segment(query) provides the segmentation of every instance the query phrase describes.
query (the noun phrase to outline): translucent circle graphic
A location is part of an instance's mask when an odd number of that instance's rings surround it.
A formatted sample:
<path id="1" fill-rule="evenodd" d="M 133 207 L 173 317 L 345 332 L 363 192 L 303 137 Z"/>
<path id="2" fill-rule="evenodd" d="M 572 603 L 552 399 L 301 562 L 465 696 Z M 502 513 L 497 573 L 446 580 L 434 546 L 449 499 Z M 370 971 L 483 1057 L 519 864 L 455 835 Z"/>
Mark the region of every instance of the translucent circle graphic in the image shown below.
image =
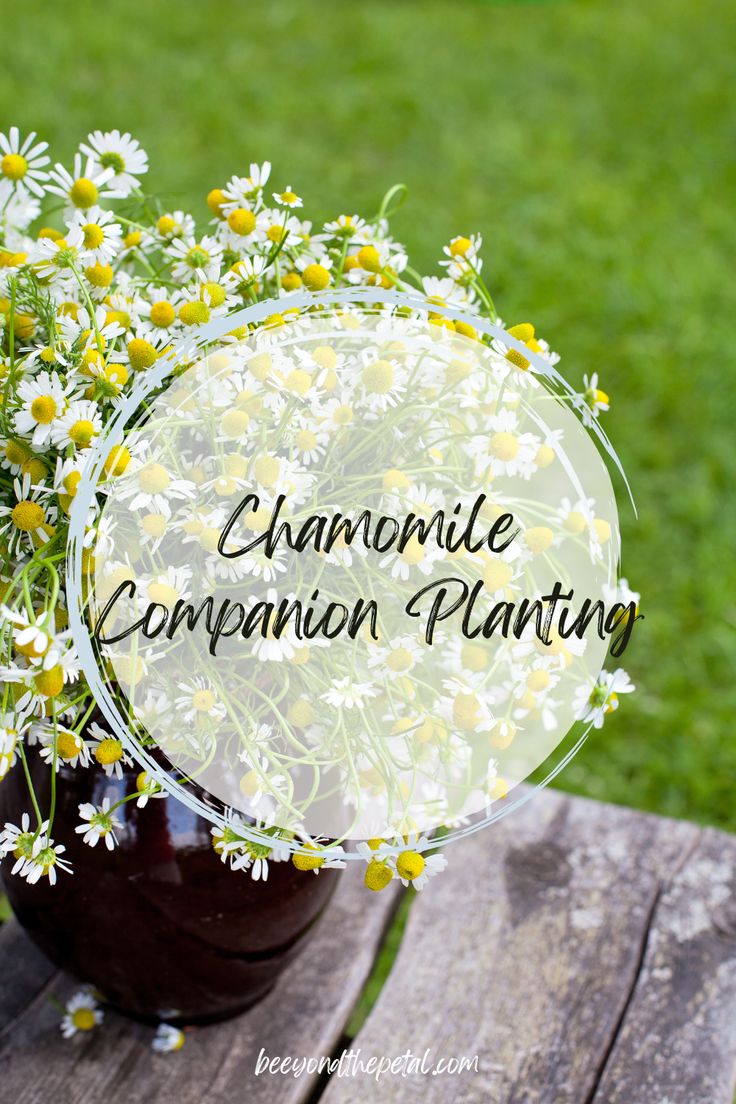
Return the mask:
<path id="1" fill-rule="evenodd" d="M 95 543 L 88 551 L 87 615 L 98 640 L 98 669 L 143 762 L 152 765 L 146 749 L 155 743 L 173 768 L 263 830 L 275 826 L 333 840 L 385 837 L 458 825 L 483 815 L 550 756 L 569 731 L 606 658 L 609 640 L 601 637 L 598 616 L 585 617 L 615 584 L 620 539 L 614 493 L 601 456 L 579 419 L 534 370 L 524 370 L 507 357 L 508 345 L 481 343 L 423 317 L 346 306 L 216 342 L 178 357 L 170 384 L 150 398 L 126 432 L 124 457 L 110 441 L 96 464 Z"/>

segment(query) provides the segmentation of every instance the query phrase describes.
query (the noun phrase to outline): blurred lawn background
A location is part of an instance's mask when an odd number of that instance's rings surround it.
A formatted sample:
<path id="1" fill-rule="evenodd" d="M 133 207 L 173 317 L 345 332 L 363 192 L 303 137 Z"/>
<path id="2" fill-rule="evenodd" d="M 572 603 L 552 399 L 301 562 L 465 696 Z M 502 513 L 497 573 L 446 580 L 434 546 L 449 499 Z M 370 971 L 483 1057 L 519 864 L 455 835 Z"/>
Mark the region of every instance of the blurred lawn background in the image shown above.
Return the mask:
<path id="1" fill-rule="evenodd" d="M 94 128 L 131 130 L 150 153 L 148 188 L 205 218 L 204 194 L 256 159 L 274 161 L 274 186 L 293 185 L 306 199 L 304 215 L 318 221 L 345 212 L 374 213 L 387 186 L 403 180 L 411 196 L 393 223 L 418 269 L 430 272 L 452 235 L 483 232 L 487 280 L 507 324 L 529 319 L 562 355 L 562 369 L 575 381 L 595 369 L 613 404 L 604 421 L 631 479 L 640 513 L 637 523 L 620 486 L 625 574 L 643 597 L 641 622 L 623 661 L 640 688 L 589 742 L 557 784 L 594 796 L 736 829 L 734 739 L 736 630 L 736 408 L 732 341 L 736 111 L 733 87 L 736 23 L 728 0 L 649 0 L 495 3 L 490 0 L 319 0 L 272 0 L 268 3 L 133 4 L 127 0 L 54 4 L 31 0 L 3 6 L 0 129 L 14 122 L 51 141 L 56 159 L 69 159 L 81 137 Z"/>

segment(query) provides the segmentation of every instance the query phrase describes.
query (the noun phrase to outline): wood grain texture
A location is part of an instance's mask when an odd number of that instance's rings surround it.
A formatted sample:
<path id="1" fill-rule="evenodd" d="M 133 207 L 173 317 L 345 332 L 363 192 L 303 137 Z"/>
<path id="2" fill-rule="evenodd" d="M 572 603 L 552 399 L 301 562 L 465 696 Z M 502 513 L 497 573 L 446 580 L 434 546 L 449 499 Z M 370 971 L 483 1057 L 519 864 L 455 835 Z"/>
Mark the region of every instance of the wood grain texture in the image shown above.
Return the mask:
<path id="1" fill-rule="evenodd" d="M 663 892 L 653 916 L 642 966 L 627 1012 L 594 1100 L 600 1104 L 732 1104 L 736 1082 L 736 840 L 712 830 L 706 830 L 670 885 Z"/>
<path id="2" fill-rule="evenodd" d="M 49 989 L 37 969 L 21 1003 L 22 1009 L 0 1037 L 0 1103 L 8 1104 L 90 1104 L 148 1104 L 177 1101 L 181 1104 L 241 1104 L 302 1104 L 315 1087 L 315 1077 L 254 1076 L 255 1062 L 262 1047 L 270 1055 L 328 1055 L 334 1050 L 366 980 L 398 896 L 394 892 L 367 897 L 357 863 L 345 873 L 333 900 L 301 956 L 288 968 L 271 994 L 248 1013 L 221 1025 L 190 1030 L 184 1050 L 175 1055 L 154 1055 L 149 1047 L 154 1032 L 108 1012 L 103 1030 L 65 1042 L 59 1032 L 59 1012 L 48 999 Z M 60 1001 L 66 1001 L 76 985 L 57 974 L 49 987 Z M 5 1004 L 4 960 L 0 943 L 0 1004 Z M 35 953 L 26 940 L 22 950 L 24 961 Z"/>
<path id="3" fill-rule="evenodd" d="M 736 1076 L 736 839 L 717 832 L 547 791 L 491 829 L 449 847 L 449 868 L 414 903 L 397 961 L 373 1011 L 351 1048 L 360 1060 L 430 1052 L 427 1061 L 478 1054 L 480 1068 L 454 1076 L 332 1077 L 319 1104 L 409 1104 L 731 1104 Z M 66 1043 L 59 1035 L 59 1013 L 48 1000 L 50 992 L 65 1000 L 74 984 L 55 972 L 12 922 L 0 932 L 0 1104 L 123 1104 L 176 1100 L 181 1104 L 305 1104 L 320 1090 L 315 1078 L 254 1073 L 257 1055 L 319 1057 L 334 1052 L 373 962 L 397 898 L 391 891 L 369 896 L 360 884 L 362 870 L 352 867 L 310 943 L 265 1002 L 230 1023 L 191 1031 L 182 1053 L 161 1057 L 150 1053 L 152 1031 L 108 1013 L 104 1030 Z"/>
<path id="4" fill-rule="evenodd" d="M 0 1036 L 55 976 L 56 971 L 41 952 L 30 942 L 15 920 L 11 920 L 0 926 Z"/>
<path id="5" fill-rule="evenodd" d="M 356 1043 L 362 1056 L 431 1052 L 430 1059 L 479 1055 L 479 1070 L 456 1075 L 385 1077 L 377 1084 L 365 1076 L 331 1081 L 322 1104 L 352 1104 L 356 1101 L 485 1104 L 592 1104 L 611 1053 L 628 1072 L 627 1090 L 600 1100 L 665 1103 L 666 1096 L 640 1096 L 635 1045 L 627 1051 L 619 1029 L 640 975 L 653 915 L 658 913 L 662 891 L 682 867 L 681 879 L 702 835 L 697 827 L 546 792 L 495 826 L 448 848 L 449 869 L 414 904 L 394 970 Z M 683 965 L 678 1000 L 687 984 L 698 990 L 714 1017 L 729 1003 L 710 958 L 703 956 Z M 736 968 L 732 946 L 722 948 L 726 973 Z M 693 1104 L 706 1098 L 678 1096 L 672 1099 Z M 720 839 L 733 856 L 734 842 Z M 720 1097 L 709 1097 L 709 1104 L 720 1104 Z"/>

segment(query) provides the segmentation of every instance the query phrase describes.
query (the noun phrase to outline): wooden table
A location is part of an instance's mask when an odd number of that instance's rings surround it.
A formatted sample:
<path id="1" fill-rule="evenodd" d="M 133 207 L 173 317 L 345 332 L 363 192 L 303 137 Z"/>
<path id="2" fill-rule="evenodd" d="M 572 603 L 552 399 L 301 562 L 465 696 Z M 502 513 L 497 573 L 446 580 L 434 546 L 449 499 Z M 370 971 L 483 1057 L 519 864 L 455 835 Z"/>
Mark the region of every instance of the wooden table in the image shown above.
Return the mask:
<path id="1" fill-rule="evenodd" d="M 399 896 L 393 891 L 372 896 L 360 887 L 361 870 L 351 868 L 307 949 L 265 1001 L 233 1022 L 189 1031 L 185 1048 L 175 1055 L 154 1055 L 149 1048 L 152 1032 L 109 1013 L 102 1029 L 66 1042 L 59 1034 L 59 1015 L 48 995 L 65 1000 L 76 986 L 47 963 L 12 921 L 0 930 L 0 1101 L 4 1104 L 131 1104 L 170 1101 L 185 1104 L 359 1104 L 371 1102 L 451 1104 L 732 1104 L 736 1073 L 736 840 L 719 832 L 547 791 L 494 827 L 448 848 L 449 867 L 413 903 L 401 948 L 386 985 L 356 1040 L 346 1041 L 344 1029 L 374 961 Z M 258 1053 L 311 1057 L 340 1053 L 348 1045 L 362 1058 L 431 1052 L 430 1059 L 478 1055 L 478 1069 L 454 1075 L 324 1077 L 254 1074 Z"/>

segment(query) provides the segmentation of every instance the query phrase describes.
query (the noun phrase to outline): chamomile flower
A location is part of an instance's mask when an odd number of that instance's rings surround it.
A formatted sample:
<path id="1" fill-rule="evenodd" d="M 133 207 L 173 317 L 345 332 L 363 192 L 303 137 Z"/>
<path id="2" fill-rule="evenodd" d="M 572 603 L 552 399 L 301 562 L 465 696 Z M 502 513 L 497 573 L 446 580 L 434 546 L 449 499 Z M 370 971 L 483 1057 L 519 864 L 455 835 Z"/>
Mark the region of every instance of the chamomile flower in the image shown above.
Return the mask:
<path id="1" fill-rule="evenodd" d="M 136 801 L 136 807 L 140 809 L 145 808 L 149 800 L 154 799 L 166 799 L 168 795 L 161 785 L 145 771 L 139 773 L 136 779 L 136 790 L 139 796 Z"/>
<path id="2" fill-rule="evenodd" d="M 12 126 L 7 135 L 0 132 L 0 197 L 5 199 L 9 190 L 14 189 L 21 193 L 29 192 L 41 199 L 44 194 L 44 185 L 48 178 L 48 174 L 43 167 L 49 164 L 50 159 L 45 153 L 48 147 L 47 141 L 36 142 L 36 132 L 30 132 L 22 141 L 18 127 Z"/>
<path id="3" fill-rule="evenodd" d="M 148 160 L 146 152 L 141 148 L 139 142 L 126 132 L 122 134 L 117 130 L 102 132 L 98 130 L 89 134 L 86 141 L 80 144 L 81 153 L 86 155 L 93 171 L 112 173 L 107 182 L 107 194 L 113 197 L 125 198 L 139 185 L 139 177 L 148 172 Z"/>
<path id="4" fill-rule="evenodd" d="M 225 200 L 225 205 L 248 205 L 259 197 L 270 176 L 271 168 L 271 162 L 266 161 L 261 164 L 251 163 L 249 175 L 242 177 L 233 176 L 229 182 L 223 189 Z"/>
<path id="5" fill-rule="evenodd" d="M 30 437 L 33 447 L 38 450 L 47 446 L 51 439 L 57 421 L 65 411 L 69 394 L 73 387 L 73 381 L 65 381 L 55 372 L 42 371 L 33 378 L 23 380 L 18 384 L 17 393 L 22 405 L 14 417 L 14 427 L 19 434 Z"/>
<path id="6" fill-rule="evenodd" d="M 283 862 L 289 859 L 289 849 L 270 826 L 261 820 L 255 820 L 253 827 L 257 831 L 269 835 L 269 843 L 255 841 L 248 839 L 243 841 L 239 850 L 233 853 L 231 860 L 231 868 L 236 871 L 248 871 L 253 881 L 267 881 L 269 873 L 269 862 Z"/>
<path id="7" fill-rule="evenodd" d="M 417 891 L 421 891 L 430 879 L 446 868 L 447 860 L 444 856 L 436 852 L 432 854 L 426 853 L 431 843 L 426 836 L 409 835 L 405 838 L 395 841 L 388 850 L 389 860 L 393 866 L 399 879 L 405 887 L 411 884 Z"/>
<path id="8" fill-rule="evenodd" d="M 106 265 L 111 263 L 122 247 L 122 229 L 112 212 L 104 210 L 97 205 L 88 210 L 75 212 L 70 223 L 70 228 L 78 228 L 82 234 L 81 246 L 85 255 L 85 264 L 90 265 L 96 263 Z"/>
<path id="9" fill-rule="evenodd" d="M 296 869 L 302 871 L 311 871 L 316 874 L 325 869 L 343 869 L 347 866 L 343 857 L 345 853 L 344 848 L 322 837 L 311 836 L 302 830 L 297 833 L 303 851 L 292 853 L 291 860 Z"/>
<path id="10" fill-rule="evenodd" d="M 104 1014 L 98 1003 L 93 991 L 90 987 L 85 987 L 73 995 L 66 1004 L 60 1027 L 63 1036 L 68 1039 L 79 1033 L 86 1033 L 92 1030 L 103 1022 Z"/>
<path id="11" fill-rule="evenodd" d="M 74 769 L 78 766 L 87 767 L 91 762 L 91 757 L 89 745 L 78 733 L 58 723 L 55 726 L 47 720 L 33 725 L 31 732 L 41 744 L 40 757 L 49 765 L 55 764 L 57 772 L 63 765 Z"/>
<path id="12" fill-rule="evenodd" d="M 96 206 L 101 193 L 106 190 L 106 186 L 114 174 L 112 169 L 101 167 L 91 156 L 84 159 L 78 152 L 74 158 L 73 169 L 71 173 L 59 162 L 49 174 L 50 182 L 46 184 L 46 191 L 62 198 L 67 203 L 66 212 L 71 213 L 76 210 L 88 211 Z"/>
<path id="13" fill-rule="evenodd" d="M 610 408 L 610 399 L 607 393 L 598 388 L 598 373 L 593 373 L 589 378 L 587 374 L 583 377 L 584 388 L 583 397 L 585 405 L 583 412 L 586 424 L 591 425 L 592 421 L 598 418 L 602 412 L 607 412 Z"/>
<path id="14" fill-rule="evenodd" d="M 185 1042 L 185 1035 L 183 1030 L 166 1023 L 159 1024 L 152 1042 L 151 1047 L 154 1052 L 162 1054 L 167 1053 L 172 1053 L 181 1050 Z"/>
<path id="15" fill-rule="evenodd" d="M 43 878 L 47 878 L 51 886 L 56 885 L 57 877 L 57 870 L 67 873 L 72 873 L 72 867 L 69 862 L 61 857 L 65 853 L 66 849 L 64 845 L 56 845 L 50 837 L 42 832 L 37 837 L 31 850 L 31 854 L 16 873 L 30 884 L 36 884 Z"/>
<path id="16" fill-rule="evenodd" d="M 174 703 L 175 707 L 180 711 L 184 720 L 201 724 L 213 724 L 223 720 L 226 715 L 226 706 L 220 699 L 216 691 L 209 680 L 201 676 L 197 676 L 193 679 L 179 684 L 178 688 L 180 692 Z"/>
<path id="17" fill-rule="evenodd" d="M 203 281 L 207 281 L 213 265 L 218 265 L 222 252 L 222 245 L 213 237 L 206 235 L 197 240 L 193 237 L 176 238 L 170 243 L 168 250 L 173 263 L 172 276 L 178 280 L 189 280 L 196 277 Z"/>
<path id="18" fill-rule="evenodd" d="M 144 462 L 137 462 L 130 472 L 126 472 L 126 484 L 119 492 L 123 500 L 129 499 L 129 508 L 133 511 L 144 511 L 149 514 L 171 516 L 173 503 L 185 501 L 193 497 L 196 491 L 195 484 L 188 480 L 175 478 L 163 464 L 155 460 Z"/>
<path id="19" fill-rule="evenodd" d="M 365 220 L 357 215 L 341 215 L 336 219 L 325 223 L 323 229 L 327 235 L 342 238 L 358 238 L 365 230 L 367 225 Z"/>
<path id="20" fill-rule="evenodd" d="M 29 721 L 23 714 L 19 713 L 0 713 L 0 782 L 6 776 L 15 763 L 19 741 L 23 739 L 23 733 L 27 729 Z"/>
<path id="21" fill-rule="evenodd" d="M 353 681 L 349 676 L 331 681 L 331 686 L 322 696 L 322 700 L 327 704 L 336 708 L 347 710 L 362 709 L 366 703 L 380 692 L 378 687 L 371 683 L 364 683 Z"/>
<path id="22" fill-rule="evenodd" d="M 91 847 L 95 847 L 100 840 L 104 840 L 106 848 L 110 851 L 114 850 L 118 842 L 114 831 L 122 826 L 119 820 L 115 817 L 110 798 L 105 796 L 101 805 L 97 806 L 91 803 L 84 803 L 79 805 L 79 814 L 82 822 L 75 828 L 75 832 L 82 835 L 84 843 Z"/>
<path id="23" fill-rule="evenodd" d="M 36 272 L 40 277 L 48 280 L 54 285 L 58 284 L 62 287 L 71 286 L 76 278 L 75 273 L 84 262 L 83 245 L 84 237 L 80 227 L 72 226 L 63 238 L 45 238 L 38 241 L 34 246 L 31 254 Z"/>
<path id="24" fill-rule="evenodd" d="M 37 545 L 42 545 L 49 540 L 52 530 L 52 523 L 55 518 L 55 508 L 48 505 L 49 489 L 41 486 L 32 488 L 30 474 L 25 474 L 22 480 L 17 479 L 13 480 L 14 504 L 0 504 L 0 534 L 4 534 L 10 551 L 27 550 L 32 552 Z"/>
<path id="25" fill-rule="evenodd" d="M 256 748 L 239 751 L 238 759 L 243 769 L 239 782 L 239 788 L 247 802 L 249 812 L 263 814 L 265 809 L 271 812 L 286 799 L 288 792 L 288 779 L 286 775 L 274 770 L 267 756 Z"/>
<path id="26" fill-rule="evenodd" d="M 580 686 L 576 692 L 575 700 L 577 719 L 587 723 L 592 723 L 596 729 L 602 728 L 607 715 L 615 711 L 619 705 L 619 695 L 633 692 L 635 688 L 628 675 L 621 667 L 612 672 L 602 671 L 592 689 L 588 686 Z"/>
<path id="27" fill-rule="evenodd" d="M 94 742 L 91 746 L 93 757 L 109 778 L 123 779 L 123 766 L 130 766 L 133 761 L 120 740 L 103 729 L 96 721 L 89 726 L 89 735 Z"/>
<path id="28" fill-rule="evenodd" d="M 51 441 L 58 449 L 65 449 L 70 446 L 78 450 L 88 449 L 102 429 L 102 415 L 98 404 L 93 401 L 84 399 L 75 399 L 70 402 L 63 413 L 54 423 L 51 430 Z"/>
<path id="29" fill-rule="evenodd" d="M 279 193 L 273 192 L 273 198 L 279 205 L 291 208 L 298 208 L 303 206 L 303 200 L 292 189 L 291 185 L 287 184 L 283 192 Z"/>

